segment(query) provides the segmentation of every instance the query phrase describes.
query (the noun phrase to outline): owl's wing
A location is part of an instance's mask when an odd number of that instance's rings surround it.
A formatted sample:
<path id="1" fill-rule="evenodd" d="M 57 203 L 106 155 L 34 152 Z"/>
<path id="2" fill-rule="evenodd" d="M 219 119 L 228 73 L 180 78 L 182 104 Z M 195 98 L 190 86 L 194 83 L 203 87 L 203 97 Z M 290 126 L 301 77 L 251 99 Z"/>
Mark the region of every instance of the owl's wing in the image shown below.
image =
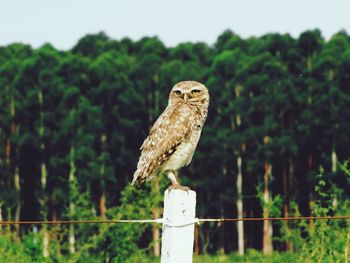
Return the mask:
<path id="1" fill-rule="evenodd" d="M 184 104 L 181 104 L 176 107 L 167 107 L 154 124 L 149 135 L 145 140 L 140 149 L 142 151 L 132 183 L 133 184 L 138 180 L 138 185 L 142 184 L 152 173 L 169 159 L 169 158 L 176 150 L 182 142 L 189 140 L 192 132 L 191 126 L 192 118 L 191 111 L 188 105 Z"/>

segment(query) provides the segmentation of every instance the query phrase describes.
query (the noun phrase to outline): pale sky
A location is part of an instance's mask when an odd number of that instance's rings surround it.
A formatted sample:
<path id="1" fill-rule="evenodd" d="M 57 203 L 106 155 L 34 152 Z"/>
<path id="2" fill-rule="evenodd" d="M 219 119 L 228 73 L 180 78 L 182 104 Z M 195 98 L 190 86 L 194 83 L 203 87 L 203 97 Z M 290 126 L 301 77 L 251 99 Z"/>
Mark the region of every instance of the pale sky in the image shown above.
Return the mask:
<path id="1" fill-rule="evenodd" d="M 80 38 L 89 33 L 97 33 L 103 30 L 110 38 L 119 39 L 126 37 L 137 40 L 145 36 L 157 36 L 168 46 L 174 46 L 179 43 L 189 41 L 193 42 L 202 41 L 212 45 L 218 36 L 226 29 L 230 29 L 242 37 L 259 36 L 270 32 L 289 33 L 296 38 L 304 30 L 320 28 L 324 37 L 328 38 L 343 28 L 350 34 L 350 0 L 292 0 L 288 1 L 280 0 L 184 0 L 69 0 L 0 0 L 0 46 L 16 42 L 22 42 L 37 47 L 49 42 L 59 49 L 68 49 L 74 46 Z"/>

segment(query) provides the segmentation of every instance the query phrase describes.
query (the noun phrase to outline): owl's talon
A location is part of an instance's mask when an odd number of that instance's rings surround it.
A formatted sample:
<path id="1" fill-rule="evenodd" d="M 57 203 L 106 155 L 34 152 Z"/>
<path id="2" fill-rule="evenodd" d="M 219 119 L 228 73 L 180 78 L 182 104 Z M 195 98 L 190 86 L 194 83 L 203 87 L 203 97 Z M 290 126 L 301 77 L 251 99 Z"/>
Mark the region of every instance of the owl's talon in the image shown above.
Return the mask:
<path id="1" fill-rule="evenodd" d="M 177 189 L 182 190 L 187 192 L 191 189 L 189 187 L 180 185 L 181 184 L 174 184 L 170 185 L 167 189 L 169 190 L 169 192 L 174 189 Z"/>

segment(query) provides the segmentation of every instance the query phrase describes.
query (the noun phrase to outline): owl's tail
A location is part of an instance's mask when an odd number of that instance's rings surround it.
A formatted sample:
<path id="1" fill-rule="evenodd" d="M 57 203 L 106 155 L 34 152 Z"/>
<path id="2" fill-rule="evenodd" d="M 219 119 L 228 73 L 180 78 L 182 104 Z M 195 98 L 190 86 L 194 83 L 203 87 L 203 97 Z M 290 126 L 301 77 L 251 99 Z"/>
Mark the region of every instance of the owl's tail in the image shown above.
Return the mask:
<path id="1" fill-rule="evenodd" d="M 134 186 L 134 185 L 137 180 L 138 176 L 137 172 L 139 171 L 136 170 L 133 176 L 133 181 L 132 179 L 131 185 Z"/>
<path id="2" fill-rule="evenodd" d="M 139 188 L 144 181 L 143 179 L 142 181 L 142 176 L 140 176 L 140 171 L 138 168 L 134 173 L 132 182 L 131 183 L 132 186 L 134 186 L 134 185 L 137 181 L 137 185 Z"/>

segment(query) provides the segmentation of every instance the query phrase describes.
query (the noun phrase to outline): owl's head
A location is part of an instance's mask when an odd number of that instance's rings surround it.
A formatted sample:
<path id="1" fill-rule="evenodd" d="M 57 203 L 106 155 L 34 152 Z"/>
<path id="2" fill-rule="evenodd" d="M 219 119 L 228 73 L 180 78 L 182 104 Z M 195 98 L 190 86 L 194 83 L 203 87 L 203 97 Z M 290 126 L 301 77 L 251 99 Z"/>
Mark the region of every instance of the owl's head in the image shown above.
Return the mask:
<path id="1" fill-rule="evenodd" d="M 172 88 L 172 89 L 169 96 L 169 104 L 175 104 L 181 102 L 183 102 L 189 105 L 202 107 L 203 108 L 207 108 L 209 103 L 209 94 L 207 88 L 202 84 L 196 81 L 183 81 L 178 83 Z"/>

